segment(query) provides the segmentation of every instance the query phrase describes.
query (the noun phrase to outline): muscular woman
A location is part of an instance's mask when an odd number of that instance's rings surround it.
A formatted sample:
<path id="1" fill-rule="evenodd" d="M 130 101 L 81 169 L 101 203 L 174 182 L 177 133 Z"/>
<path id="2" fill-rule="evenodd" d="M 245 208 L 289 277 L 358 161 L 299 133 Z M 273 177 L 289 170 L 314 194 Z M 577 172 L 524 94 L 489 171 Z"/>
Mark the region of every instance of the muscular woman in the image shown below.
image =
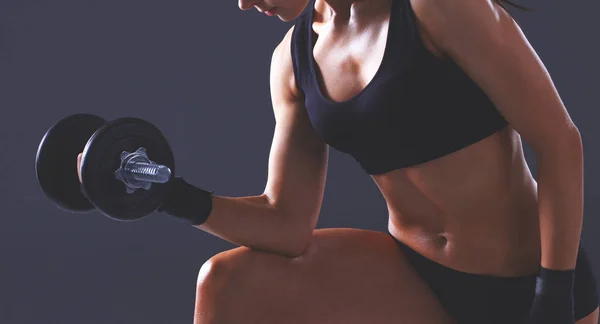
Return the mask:
<path id="1" fill-rule="evenodd" d="M 355 323 L 476 324 L 495 323 L 562 324 L 595 324 L 598 320 L 598 301 L 595 280 L 580 239 L 583 216 L 583 152 L 580 134 L 570 117 L 545 67 L 502 1 L 484 0 L 238 0 L 241 10 L 254 9 L 294 24 L 273 52 L 270 76 L 272 103 L 276 122 L 265 193 L 251 197 L 222 197 L 176 178 L 160 211 L 187 220 L 199 229 L 241 246 L 214 256 L 204 264 L 198 277 L 195 324 L 248 323 Z M 389 209 L 389 233 L 350 229 L 315 229 L 324 191 L 329 147 L 350 154 L 377 183 Z M 537 159 L 538 181 L 533 178 L 523 155 L 522 140 L 531 145 Z"/>

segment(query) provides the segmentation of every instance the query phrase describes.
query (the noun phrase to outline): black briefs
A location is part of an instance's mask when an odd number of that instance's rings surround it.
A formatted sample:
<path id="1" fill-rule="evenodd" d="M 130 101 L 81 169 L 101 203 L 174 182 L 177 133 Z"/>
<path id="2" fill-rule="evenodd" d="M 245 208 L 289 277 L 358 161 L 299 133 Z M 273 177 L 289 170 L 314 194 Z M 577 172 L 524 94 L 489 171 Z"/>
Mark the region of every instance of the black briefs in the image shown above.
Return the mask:
<path id="1" fill-rule="evenodd" d="M 396 239 L 390 234 L 404 253 L 405 256 L 438 298 L 445 310 L 460 324 L 494 324 L 521 323 L 526 317 L 535 294 L 536 280 L 536 275 L 517 277 L 499 277 L 465 273 L 444 266 L 426 258 Z M 596 281 L 584 248 L 580 245 L 576 266 L 574 289 L 575 319 L 579 320 L 591 314 L 599 305 L 599 299 Z"/>

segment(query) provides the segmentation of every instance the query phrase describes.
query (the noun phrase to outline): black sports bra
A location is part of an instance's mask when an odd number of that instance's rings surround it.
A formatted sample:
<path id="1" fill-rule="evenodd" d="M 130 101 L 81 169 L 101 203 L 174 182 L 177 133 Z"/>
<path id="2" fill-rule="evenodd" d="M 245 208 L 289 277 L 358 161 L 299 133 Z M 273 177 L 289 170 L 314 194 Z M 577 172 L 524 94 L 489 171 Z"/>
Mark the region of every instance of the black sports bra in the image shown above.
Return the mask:
<path id="1" fill-rule="evenodd" d="M 452 61 L 438 58 L 426 48 L 420 37 L 410 0 L 393 0 L 386 46 L 382 62 L 372 81 L 359 93 L 350 99 L 343 102 L 330 101 L 321 91 L 313 50 L 316 35 L 312 29 L 314 1 L 309 4 L 309 10 L 297 18 L 291 44 L 294 73 L 299 89 L 304 96 L 306 109 L 313 127 L 322 140 L 335 149 L 350 155 L 371 175 L 382 174 L 392 170 L 412 166 L 444 156 L 485 138 L 505 127 L 507 123 L 483 91 Z"/>

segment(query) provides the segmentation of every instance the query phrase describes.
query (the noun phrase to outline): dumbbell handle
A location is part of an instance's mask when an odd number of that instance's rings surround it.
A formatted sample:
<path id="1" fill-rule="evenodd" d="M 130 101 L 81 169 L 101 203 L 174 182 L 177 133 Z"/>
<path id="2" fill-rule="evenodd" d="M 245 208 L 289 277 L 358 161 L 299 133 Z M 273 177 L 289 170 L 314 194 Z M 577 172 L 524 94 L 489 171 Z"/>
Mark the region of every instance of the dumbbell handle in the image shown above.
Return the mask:
<path id="1" fill-rule="evenodd" d="M 152 183 L 167 183 L 171 177 L 172 173 L 169 167 L 155 163 L 149 159 L 145 148 L 142 147 L 134 152 L 127 152 L 125 151 L 121 153 L 121 163 L 119 169 L 115 171 L 115 177 L 124 183 L 128 193 L 132 193 L 139 189 L 149 190 Z"/>
<path id="2" fill-rule="evenodd" d="M 167 183 L 171 176 L 171 170 L 167 166 L 161 165 L 155 163 L 135 162 L 129 161 L 125 166 L 125 172 L 129 173 L 135 180 L 154 183 Z"/>

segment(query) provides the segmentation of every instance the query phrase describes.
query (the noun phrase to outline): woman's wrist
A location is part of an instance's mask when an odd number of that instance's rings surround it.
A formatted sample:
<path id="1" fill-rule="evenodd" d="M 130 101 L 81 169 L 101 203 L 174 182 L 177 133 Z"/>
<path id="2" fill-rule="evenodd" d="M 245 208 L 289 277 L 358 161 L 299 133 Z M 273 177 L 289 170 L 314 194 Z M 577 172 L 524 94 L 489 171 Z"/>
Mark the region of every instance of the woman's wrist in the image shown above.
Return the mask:
<path id="1" fill-rule="evenodd" d="M 212 192 L 203 189 L 192 185 L 186 182 L 183 178 L 178 177 L 172 179 L 169 184 L 169 191 L 160 207 L 158 209 L 159 212 L 164 213 L 177 218 L 183 220 L 191 225 L 196 226 L 203 224 L 207 220 L 211 213 L 212 209 Z"/>

